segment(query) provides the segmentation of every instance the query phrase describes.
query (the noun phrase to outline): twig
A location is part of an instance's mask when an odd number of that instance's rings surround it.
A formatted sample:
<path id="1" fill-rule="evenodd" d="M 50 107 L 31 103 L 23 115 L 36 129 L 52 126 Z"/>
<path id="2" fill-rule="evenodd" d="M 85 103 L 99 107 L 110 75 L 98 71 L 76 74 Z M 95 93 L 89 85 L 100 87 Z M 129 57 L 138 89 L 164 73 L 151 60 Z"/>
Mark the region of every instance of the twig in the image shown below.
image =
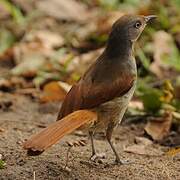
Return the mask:
<path id="1" fill-rule="evenodd" d="M 69 159 L 69 155 L 70 151 L 73 146 L 69 146 L 66 154 L 66 162 L 64 167 L 65 171 L 68 165 Z"/>
<path id="2" fill-rule="evenodd" d="M 36 180 L 36 175 L 34 170 L 33 173 L 33 180 Z"/>

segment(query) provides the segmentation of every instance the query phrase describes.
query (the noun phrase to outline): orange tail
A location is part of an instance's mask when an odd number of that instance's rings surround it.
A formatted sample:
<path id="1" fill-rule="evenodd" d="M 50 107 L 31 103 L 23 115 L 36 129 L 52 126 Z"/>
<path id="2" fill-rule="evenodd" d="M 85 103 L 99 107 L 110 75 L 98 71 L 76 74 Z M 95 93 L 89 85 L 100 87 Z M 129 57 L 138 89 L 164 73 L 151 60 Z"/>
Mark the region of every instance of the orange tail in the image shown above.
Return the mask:
<path id="1" fill-rule="evenodd" d="M 37 155 L 41 153 L 49 147 L 53 145 L 58 141 L 64 136 L 72 132 L 76 129 L 85 124 L 91 121 L 95 121 L 97 118 L 97 114 L 94 112 L 86 110 L 78 110 L 80 111 L 76 111 L 68 115 L 59 121 L 57 121 L 51 124 L 51 125 L 44 129 L 39 133 L 33 136 L 23 144 L 23 147 L 28 150 L 29 154 L 32 155 Z"/>

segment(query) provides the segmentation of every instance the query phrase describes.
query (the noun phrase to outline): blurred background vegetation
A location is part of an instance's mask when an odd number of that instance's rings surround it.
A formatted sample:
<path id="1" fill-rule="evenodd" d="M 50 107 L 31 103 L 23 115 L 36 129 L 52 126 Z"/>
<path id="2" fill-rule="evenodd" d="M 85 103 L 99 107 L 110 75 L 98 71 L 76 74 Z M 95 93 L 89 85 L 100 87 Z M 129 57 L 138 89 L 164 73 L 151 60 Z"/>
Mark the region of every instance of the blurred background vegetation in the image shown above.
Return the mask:
<path id="1" fill-rule="evenodd" d="M 31 0 L 27 1 L 19 0 L 0 0 L 0 66 L 0 92 L 21 93 L 32 97 L 42 103 L 46 103 L 52 101 L 62 101 L 71 85 L 77 81 L 90 64 L 94 62 L 105 46 L 112 23 L 121 16 L 126 13 L 147 15 L 154 14 L 158 16 L 158 20 L 147 27 L 136 45 L 135 50 L 139 77 L 136 92 L 132 102 L 131 102 L 127 116 L 136 118 L 149 116 L 154 119 L 148 122 L 144 130 L 155 140 L 161 140 L 168 134 L 170 129 L 179 132 L 180 116 L 180 30 L 180 0 L 143 0 L 66 0 L 62 1 L 58 0 Z M 162 127 L 160 131 L 154 130 L 155 126 Z M 131 120 L 135 118 L 128 118 Z"/>

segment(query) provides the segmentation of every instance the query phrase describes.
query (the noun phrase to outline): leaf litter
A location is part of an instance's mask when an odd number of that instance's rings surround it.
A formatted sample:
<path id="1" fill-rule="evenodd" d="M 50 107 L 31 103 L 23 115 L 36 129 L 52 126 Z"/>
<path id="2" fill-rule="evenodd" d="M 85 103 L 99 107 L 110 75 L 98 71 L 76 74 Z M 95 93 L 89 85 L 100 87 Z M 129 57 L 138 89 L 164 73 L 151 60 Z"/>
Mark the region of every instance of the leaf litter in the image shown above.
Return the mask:
<path id="1" fill-rule="evenodd" d="M 102 51 L 107 39 L 111 24 L 118 18 L 126 12 L 126 10 L 118 10 L 124 3 L 119 5 L 118 2 L 112 1 L 110 7 L 106 3 L 98 1 L 89 2 L 75 1 L 71 0 L 65 1 L 60 1 L 54 0 L 50 3 L 47 1 L 29 1 L 25 4 L 20 0 L 13 0 L 13 8 L 19 7 L 16 11 L 15 17 L 11 11 L 3 11 L 2 18 L 12 18 L 13 21 L 19 24 L 13 31 L 9 28 L 3 27 L 3 37 L 0 48 L 1 52 L 0 59 L 0 63 L 11 63 L 6 71 L 8 75 L 0 78 L 0 90 L 3 95 L 9 92 L 17 96 L 31 97 L 32 102 L 38 100 L 38 102 L 48 104 L 62 101 L 72 85 L 77 81 L 84 72 L 96 59 Z M 143 84 L 138 85 L 135 97 L 130 105 L 128 115 L 136 117 L 142 115 L 141 119 L 146 117 L 149 121 L 143 120 L 145 130 L 151 139 L 135 136 L 135 140 L 132 145 L 127 145 L 124 151 L 136 154 L 159 157 L 163 154 L 163 150 L 156 143 L 169 146 L 176 147 L 176 149 L 169 150 L 169 154 L 176 156 L 179 152 L 178 148 L 179 144 L 178 138 L 179 116 L 179 86 L 177 81 L 179 74 L 179 33 L 175 16 L 176 15 L 175 8 L 169 17 L 166 13 L 166 8 L 172 12 L 168 1 L 162 5 L 148 3 L 145 7 L 136 11 L 147 14 L 154 8 L 160 18 L 160 22 L 147 28 L 139 42 L 139 46 L 136 52 L 137 62 L 139 70 L 139 79 L 143 79 Z M 26 19 L 28 26 L 24 26 L 25 29 L 18 34 L 15 30 L 19 31 L 19 26 Z M 165 78 L 169 80 L 174 89 L 164 87 L 163 83 Z M 14 108 L 0 109 L 2 113 L 12 113 L 16 110 Z M 137 8 L 129 2 L 128 7 L 134 11 Z M 31 11 L 33 16 L 30 22 L 26 17 Z M 37 15 L 34 9 L 41 10 L 41 17 Z M 45 122 L 51 114 L 44 116 Z M 76 147 L 81 154 L 83 151 Z M 13 100 L 13 107 L 17 105 Z M 38 114 L 34 119 L 40 118 Z M 0 66 L 0 71 L 5 69 Z M 139 119 L 137 126 L 141 124 Z M 161 22 L 162 19 L 168 19 L 165 21 Z M 25 107 L 21 105 L 20 109 Z M 161 81 L 160 85 L 157 81 Z M 162 14 L 161 9 L 164 9 Z M 159 84 L 154 86 L 153 84 Z"/>

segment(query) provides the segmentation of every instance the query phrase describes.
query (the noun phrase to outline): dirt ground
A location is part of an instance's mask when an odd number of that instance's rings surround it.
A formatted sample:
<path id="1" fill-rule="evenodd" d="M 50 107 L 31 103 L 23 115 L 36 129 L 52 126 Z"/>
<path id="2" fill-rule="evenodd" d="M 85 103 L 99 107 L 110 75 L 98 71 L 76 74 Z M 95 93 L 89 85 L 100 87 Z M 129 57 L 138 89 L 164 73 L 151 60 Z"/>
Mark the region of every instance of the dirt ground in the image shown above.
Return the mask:
<path id="1" fill-rule="evenodd" d="M 180 179 L 180 154 L 173 157 L 163 156 L 148 156 L 129 153 L 123 151 L 123 147 L 133 143 L 135 136 L 142 136 L 143 130 L 143 125 L 124 125 L 118 127 L 114 134 L 114 141 L 120 154 L 122 155 L 122 159 L 129 159 L 132 163 L 125 165 L 113 165 L 114 157 L 107 143 L 100 134 L 96 136 L 96 147 L 100 152 L 105 152 L 107 156 L 103 164 L 99 164 L 88 161 L 91 154 L 90 144 L 87 136 L 77 133 L 65 137 L 62 141 L 45 152 L 42 155 L 33 157 L 28 157 L 26 153 L 22 148 L 22 142 L 36 132 L 55 120 L 59 107 L 59 103 L 40 104 L 35 100 L 23 95 L 18 95 L 5 93 L 1 94 L 1 100 L 9 101 L 13 103 L 8 109 L 0 109 L 0 128 L 5 131 L 0 132 L 0 154 L 2 154 L 3 159 L 6 163 L 5 168 L 0 170 L 0 180 L 8 180 L 34 179 L 39 180 L 50 179 L 54 180 L 59 179 L 104 179 L 125 179 L 148 180 L 156 179 L 160 180 L 173 179 Z M 84 146 L 80 146 L 71 148 L 70 153 L 68 150 L 69 148 L 66 141 L 78 140 L 81 139 L 86 139 L 88 143 Z M 68 161 L 67 168 L 65 168 L 67 160 L 67 154 L 69 152 Z M 157 144 L 157 148 L 164 149 Z"/>

